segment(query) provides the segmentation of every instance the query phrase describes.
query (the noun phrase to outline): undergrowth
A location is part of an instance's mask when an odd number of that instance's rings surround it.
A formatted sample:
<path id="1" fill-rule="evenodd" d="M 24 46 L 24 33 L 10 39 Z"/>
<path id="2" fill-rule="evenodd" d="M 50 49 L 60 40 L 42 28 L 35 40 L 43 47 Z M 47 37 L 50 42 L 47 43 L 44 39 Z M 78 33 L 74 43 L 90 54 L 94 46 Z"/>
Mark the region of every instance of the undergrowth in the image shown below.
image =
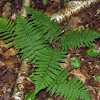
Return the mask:
<path id="1" fill-rule="evenodd" d="M 35 64 L 35 69 L 32 75 L 29 76 L 29 79 L 34 83 L 35 87 L 35 91 L 30 93 L 26 96 L 26 100 L 35 100 L 35 95 L 40 91 L 47 88 L 47 92 L 50 91 L 52 96 L 55 93 L 62 98 L 63 97 L 68 99 L 69 100 L 76 100 L 80 98 L 80 100 L 90 100 L 89 93 L 88 95 L 88 90 L 81 81 L 79 81 L 77 77 L 75 77 L 70 80 L 68 80 L 69 75 L 68 70 L 62 69 L 60 63 L 66 62 L 64 60 L 67 56 L 66 57 L 67 52 L 64 50 L 79 48 L 85 44 L 88 45 L 92 43 L 95 39 L 100 38 L 100 34 L 97 32 L 92 31 L 94 30 L 85 29 L 87 30 L 78 29 L 74 31 L 70 31 L 66 33 L 63 33 L 66 35 L 61 35 L 63 34 L 61 28 L 61 26 L 53 20 L 51 20 L 51 16 L 45 15 L 45 13 L 38 11 L 35 10 L 31 8 L 25 7 L 28 14 L 29 14 L 30 18 L 28 19 L 22 18 L 21 16 L 17 15 L 16 16 L 16 21 L 15 23 L 10 20 L 11 19 L 0 18 L 0 37 L 5 40 L 5 43 L 13 42 L 9 47 L 16 45 L 18 49 L 18 53 L 22 54 L 21 60 L 28 58 L 28 62 L 32 63 L 30 64 Z M 61 40 L 61 43 L 56 50 L 51 47 L 52 42 L 56 42 L 60 40 L 59 39 Z"/>

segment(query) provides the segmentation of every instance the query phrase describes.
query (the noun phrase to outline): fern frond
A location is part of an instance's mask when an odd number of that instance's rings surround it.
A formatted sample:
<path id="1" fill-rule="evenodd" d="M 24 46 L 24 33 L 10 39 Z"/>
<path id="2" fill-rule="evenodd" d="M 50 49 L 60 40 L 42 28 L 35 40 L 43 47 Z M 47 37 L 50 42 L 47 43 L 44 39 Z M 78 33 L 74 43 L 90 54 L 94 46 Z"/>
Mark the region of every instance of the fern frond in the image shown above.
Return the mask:
<path id="1" fill-rule="evenodd" d="M 33 27 L 33 24 L 27 20 L 23 18 L 18 15 L 17 16 L 16 24 L 15 28 L 15 32 L 14 34 L 16 35 L 15 39 L 18 46 L 18 49 L 22 50 L 19 52 L 23 54 L 21 58 L 22 60 L 26 58 L 28 58 L 28 62 L 32 61 L 36 56 L 36 53 L 40 50 L 48 46 L 47 42 L 45 40 L 43 35 L 40 30 L 36 29 L 38 28 Z"/>
<path id="2" fill-rule="evenodd" d="M 34 14 L 34 11 L 36 11 L 32 8 L 25 6 L 24 6 L 26 11 L 28 15 L 30 15 Z"/>
<path id="3" fill-rule="evenodd" d="M 50 48 L 46 48 L 42 49 L 37 55 L 39 56 L 36 58 L 36 63 L 35 67 L 36 67 L 34 74 L 29 77 L 32 81 L 33 82 L 34 82 L 36 90 L 38 91 L 38 88 L 39 90 L 41 86 L 42 88 L 43 89 L 47 87 L 54 82 L 55 79 L 56 81 L 56 77 L 59 75 L 60 71 L 62 71 L 61 67 L 60 69 L 60 64 L 58 63 L 63 62 L 65 61 L 62 59 L 66 57 L 65 53 L 66 55 L 66 52 L 63 52 L 62 50 L 62 52 L 58 50 L 54 50 Z"/>
<path id="4" fill-rule="evenodd" d="M 66 62 L 62 59 L 66 57 L 65 53 L 67 52 L 62 52 L 58 50 L 54 50 L 49 48 L 45 48 L 43 49 L 39 52 L 37 59 L 36 57 L 36 62 L 37 60 L 35 67 L 37 68 L 34 73 L 35 77 L 34 75 L 34 84 L 37 85 L 39 85 L 37 83 L 41 84 L 39 83 L 41 83 L 45 85 L 46 87 L 50 84 L 54 82 L 52 81 L 55 80 L 57 75 L 59 75 L 59 72 L 63 69 L 60 68 L 60 64 L 58 63 L 62 62 Z"/>
<path id="5" fill-rule="evenodd" d="M 4 18 L 0 18 L 0 38 L 5 40 L 5 43 L 8 43 L 14 40 L 14 34 L 13 36 L 14 28 L 14 22 L 12 22 L 12 20 Z"/>
<path id="6" fill-rule="evenodd" d="M 100 38 L 100 34 L 99 33 L 92 30 L 87 29 L 83 31 L 82 29 L 77 29 L 74 31 L 70 31 L 65 35 L 67 36 L 63 36 L 63 38 L 61 40 L 61 44 L 58 46 L 60 47 L 64 50 L 65 48 L 65 50 L 73 48 L 72 49 L 80 48 L 80 45 L 82 48 L 84 44 L 88 46 L 89 45 L 95 40 L 95 39 Z"/>
<path id="7" fill-rule="evenodd" d="M 84 85 L 81 81 L 77 81 L 79 80 L 75 77 L 73 78 L 69 81 L 66 80 L 66 79 L 69 75 L 70 74 L 66 71 L 62 71 L 53 83 L 54 84 L 49 85 L 47 89 L 47 92 L 51 90 L 51 95 L 53 95 L 56 91 L 57 96 L 60 95 L 61 99 L 63 96 L 66 100 L 66 98 L 69 100 L 78 100 L 80 97 L 80 100 L 90 100 L 89 93 L 88 95 L 88 90 L 84 87 L 82 86 Z"/>
<path id="8" fill-rule="evenodd" d="M 50 39 L 50 44 L 53 40 L 56 41 L 60 38 L 60 36 L 62 33 L 60 29 L 61 29 L 59 24 L 55 22 L 54 18 L 53 20 L 51 20 L 51 16 L 47 15 L 44 13 L 40 11 L 37 11 L 31 8 L 25 7 L 27 12 L 27 13 L 33 15 L 31 17 L 31 21 L 33 21 L 33 23 L 36 28 L 40 28 L 41 27 L 42 32 L 43 30 L 43 34 L 45 34 L 46 41 L 48 39 Z"/>

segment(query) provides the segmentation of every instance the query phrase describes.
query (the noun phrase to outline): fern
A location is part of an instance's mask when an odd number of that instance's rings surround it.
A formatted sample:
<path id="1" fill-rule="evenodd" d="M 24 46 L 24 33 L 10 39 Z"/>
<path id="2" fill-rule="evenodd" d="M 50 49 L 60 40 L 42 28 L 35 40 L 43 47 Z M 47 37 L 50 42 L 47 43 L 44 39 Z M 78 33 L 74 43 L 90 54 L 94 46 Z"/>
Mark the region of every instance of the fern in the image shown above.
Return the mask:
<path id="1" fill-rule="evenodd" d="M 67 96 L 68 100 L 76 100 L 80 98 L 82 100 L 90 100 L 90 98 L 88 94 L 88 90 L 84 87 L 82 86 L 85 84 L 80 81 L 77 81 L 79 80 L 75 77 L 73 78 L 69 81 L 66 80 L 70 74 L 69 74 L 67 70 L 64 71 L 63 69 L 58 70 L 58 69 L 54 71 L 54 68 L 52 71 L 50 68 L 50 70 L 47 74 L 46 70 L 47 72 L 49 68 L 47 66 L 47 68 L 45 71 L 44 68 L 41 67 L 41 66 L 45 67 L 42 65 L 41 64 L 40 68 L 38 68 L 36 69 L 34 74 L 28 77 L 35 83 L 35 95 L 31 96 L 31 98 L 35 98 L 33 97 L 42 89 L 46 89 L 44 88 L 48 87 L 47 90 L 47 92 L 51 90 L 51 94 L 52 96 L 55 92 L 56 93 L 58 97 L 60 94 L 60 98 L 62 98 L 64 95 L 65 100 Z M 53 74 L 53 79 L 52 76 L 49 74 L 52 73 L 58 73 L 54 75 Z M 38 77 L 37 75 L 38 73 Z M 39 75 L 40 73 L 41 75 Z M 41 78 L 39 77 L 41 76 Z M 55 75 L 55 79 L 54 77 Z M 44 73 L 46 74 L 43 74 Z"/>
<path id="2" fill-rule="evenodd" d="M 91 42 L 93 42 L 95 39 L 100 38 L 100 34 L 92 30 L 87 29 L 83 31 L 82 29 L 75 29 L 77 30 L 73 31 L 72 30 L 67 33 L 65 37 L 64 35 L 61 40 L 61 44 L 58 46 L 60 47 L 64 50 L 65 48 L 65 50 L 73 48 L 72 49 L 80 48 L 81 45 L 83 47 L 84 44 L 88 46 L 89 44 L 90 46 Z"/>
<path id="3" fill-rule="evenodd" d="M 58 50 L 54 50 L 50 48 L 46 48 L 42 49 L 37 55 L 39 56 L 36 58 L 36 64 L 35 62 L 36 66 L 35 64 L 36 69 L 35 70 L 34 75 L 30 76 L 30 78 L 34 83 L 37 91 L 37 88 L 41 86 L 42 87 L 44 88 L 49 86 L 49 85 L 53 83 L 53 82 L 59 74 L 62 69 L 60 68 L 60 64 L 58 63 L 63 62 L 65 61 L 62 59 L 66 57 L 65 53 L 66 55 L 66 52 L 62 52 Z"/>
<path id="4" fill-rule="evenodd" d="M 14 34 L 13 36 L 14 28 L 14 22 L 13 22 L 9 19 L 4 18 L 0 18 L 0 31 L 1 35 L 0 33 L 0 38 L 5 40 L 5 43 L 8 43 L 14 40 Z M 12 44 L 12 46 L 13 46 L 13 45 Z"/>
<path id="5" fill-rule="evenodd" d="M 23 54 L 21 58 L 22 60 L 26 58 L 28 58 L 28 62 L 32 61 L 33 64 L 34 62 L 34 60 L 32 60 L 36 57 L 36 53 L 39 53 L 37 52 L 45 47 L 48 47 L 49 46 L 45 40 L 43 36 L 43 31 L 42 33 L 40 28 L 38 28 L 38 29 L 34 27 L 32 23 L 27 20 L 23 18 L 18 15 L 17 14 L 17 19 L 15 28 L 15 32 L 14 34 L 16 35 L 15 39 L 19 49 L 20 49 L 20 53 L 24 53 Z"/>
<path id="6" fill-rule="evenodd" d="M 61 34 L 62 34 L 60 26 L 58 23 L 56 23 L 54 19 L 52 20 L 51 21 L 51 16 L 47 15 L 44 13 L 40 11 L 37 11 L 31 8 L 25 7 L 28 14 L 32 15 L 31 18 L 31 19 L 33 22 L 34 26 L 36 26 L 36 28 L 41 27 L 41 28 L 45 34 L 45 39 L 47 39 L 45 40 L 50 39 L 50 44 L 54 39 L 55 42 L 59 39 Z"/>
<path id="7" fill-rule="evenodd" d="M 22 60 L 26 58 L 28 58 L 28 62 L 35 63 L 35 66 L 36 68 L 33 75 L 29 76 L 29 77 L 33 82 L 35 85 L 35 92 L 34 90 L 32 100 L 36 94 L 42 89 L 48 88 L 47 89 L 47 91 L 51 91 L 52 96 L 57 90 L 57 95 L 60 95 L 61 99 L 64 95 L 65 99 L 66 97 L 70 100 L 75 100 L 79 98 L 82 99 L 86 100 L 90 100 L 87 90 L 85 87 L 83 87 L 84 84 L 75 77 L 71 80 L 69 81 L 65 80 L 67 79 L 69 75 L 68 71 L 61 68 L 59 63 L 64 62 L 63 58 L 67 57 L 65 56 L 66 52 L 58 50 L 53 50 L 51 47 L 50 49 L 49 40 L 50 42 L 59 40 L 60 36 L 62 33 L 60 29 L 60 25 L 59 24 L 54 22 L 54 20 L 51 20 L 51 17 L 46 15 L 43 13 L 39 11 L 34 10 L 30 8 L 26 7 L 27 12 L 31 15 L 31 18 L 28 20 L 19 16 L 18 14 L 16 17 L 16 24 L 14 27 L 14 23 L 10 20 L 1 18 L 0 21 L 0 29 L 1 37 L 9 42 L 14 40 L 16 42 L 14 42 L 17 46 L 19 50 L 19 53 L 22 53 L 22 57 L 21 58 Z M 96 39 L 100 37 L 100 34 L 99 34 L 96 32 L 89 30 L 88 29 L 84 31 L 82 29 L 80 30 L 70 31 L 66 36 L 61 39 L 61 43 L 60 47 L 63 49 L 67 50 L 68 48 L 71 49 L 71 48 L 76 49 L 76 48 L 84 45 L 84 43 L 87 45 L 94 41 L 94 39 Z M 75 94 L 74 92 L 75 90 Z"/>
<path id="8" fill-rule="evenodd" d="M 70 100 L 75 100 L 81 98 L 79 99 L 90 100 L 87 89 L 84 87 L 83 86 L 84 84 L 75 77 L 71 80 L 69 81 L 65 80 L 68 78 L 69 74 L 67 70 L 65 72 L 64 70 L 60 68 L 60 64 L 58 63 L 63 62 L 64 62 L 64 60 L 61 60 L 67 56 L 65 56 L 66 52 L 62 52 L 58 50 L 54 50 L 49 48 L 45 48 L 43 49 L 37 54 L 39 56 L 36 59 L 36 63 L 35 67 L 36 67 L 34 74 L 29 76 L 29 77 L 31 80 L 35 85 L 35 94 L 37 94 L 41 89 L 45 89 L 47 86 L 47 92 L 51 90 L 51 95 L 53 95 L 57 90 L 57 97 L 59 94 L 62 99 L 63 95 L 65 99 L 66 97 Z M 36 95 L 33 95 L 33 99 L 34 97 Z"/>
<path id="9" fill-rule="evenodd" d="M 47 92 L 51 90 L 51 95 L 53 95 L 56 91 L 57 97 L 59 94 L 61 99 L 64 95 L 65 100 L 67 96 L 68 100 L 78 100 L 80 98 L 82 100 L 90 100 L 90 98 L 88 94 L 88 90 L 84 87 L 82 86 L 85 84 L 80 81 L 77 81 L 79 80 L 75 77 L 70 80 L 71 81 L 66 81 L 66 79 L 69 75 L 67 71 L 64 71 L 63 73 L 62 71 L 53 83 L 53 84 L 51 85 L 47 88 Z"/>

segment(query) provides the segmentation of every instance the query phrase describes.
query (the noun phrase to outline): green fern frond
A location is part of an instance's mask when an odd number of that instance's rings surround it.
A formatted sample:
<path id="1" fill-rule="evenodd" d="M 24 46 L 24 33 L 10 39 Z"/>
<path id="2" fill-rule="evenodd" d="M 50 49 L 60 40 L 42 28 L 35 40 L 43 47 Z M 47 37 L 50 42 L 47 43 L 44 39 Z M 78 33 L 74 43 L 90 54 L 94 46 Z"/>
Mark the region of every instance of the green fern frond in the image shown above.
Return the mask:
<path id="1" fill-rule="evenodd" d="M 54 82 L 55 79 L 56 81 L 56 78 L 63 69 L 60 68 L 60 64 L 58 63 L 62 62 L 66 62 L 62 59 L 66 57 L 66 52 L 62 51 L 62 52 L 58 50 L 54 50 L 50 48 L 46 48 L 42 49 L 37 55 L 39 56 L 36 58 L 35 68 L 36 67 L 34 74 L 29 76 L 29 77 L 31 80 L 35 85 L 35 93 L 39 92 L 40 90 L 45 88 L 47 87 Z"/>
<path id="2" fill-rule="evenodd" d="M 16 35 L 15 39 L 18 46 L 18 49 L 20 49 L 20 53 L 21 53 L 23 54 L 21 58 L 22 60 L 26 58 L 28 58 L 28 62 L 32 61 L 36 56 L 36 53 L 40 50 L 48 46 L 47 42 L 46 42 L 42 33 L 39 29 L 35 28 L 31 22 L 27 22 L 29 21 L 23 18 L 18 15 L 15 17 L 17 17 L 15 29 L 15 33 L 14 34 Z"/>
<path id="3" fill-rule="evenodd" d="M 47 92 L 51 90 L 51 95 L 53 95 L 56 91 L 57 97 L 59 94 L 61 99 L 63 96 L 66 100 L 66 98 L 69 100 L 78 100 L 80 97 L 80 100 L 90 100 L 89 93 L 88 95 L 88 90 L 84 87 L 82 86 L 84 85 L 81 81 L 77 81 L 79 80 L 75 77 L 73 78 L 69 81 L 66 80 L 66 79 L 69 75 L 70 74 L 66 71 L 62 71 L 64 72 L 61 72 L 54 82 L 49 87 L 48 85 Z"/>
<path id="4" fill-rule="evenodd" d="M 50 48 L 45 48 L 43 49 L 38 53 L 40 54 L 36 54 L 39 56 L 36 58 L 36 63 L 35 67 L 37 68 L 34 73 L 34 83 L 36 86 L 40 84 L 41 83 L 47 87 L 49 84 L 53 83 L 53 80 L 55 80 L 57 75 L 59 75 L 59 73 L 62 69 L 60 68 L 60 64 L 58 63 L 62 62 L 66 62 L 62 59 L 66 57 L 66 52 L 63 52 L 62 50 L 62 52 L 58 50 L 54 50 Z"/>
<path id="5" fill-rule="evenodd" d="M 51 16 L 47 15 L 44 13 L 40 11 L 33 10 L 32 8 L 25 7 L 27 12 L 27 13 L 33 15 L 31 17 L 31 21 L 33 21 L 32 25 L 33 23 L 36 28 L 40 28 L 41 27 L 42 32 L 43 30 L 43 34 L 45 34 L 46 41 L 48 39 L 50 39 L 50 44 L 53 40 L 56 41 L 60 38 L 60 36 L 62 33 L 60 29 L 61 29 L 59 24 L 55 22 L 54 18 L 53 20 L 51 20 Z"/>
<path id="6" fill-rule="evenodd" d="M 34 14 L 34 11 L 36 11 L 32 8 L 25 6 L 24 6 L 26 11 L 28 15 L 30 15 Z"/>
<path id="7" fill-rule="evenodd" d="M 61 40 L 61 44 L 58 46 L 60 47 L 64 50 L 65 48 L 65 50 L 73 48 L 72 49 L 80 48 L 81 45 L 83 47 L 84 44 L 88 46 L 89 45 L 95 40 L 95 39 L 100 38 L 100 34 L 99 33 L 92 30 L 87 29 L 83 31 L 82 29 L 75 29 L 77 30 L 73 31 L 72 30 L 67 33 L 65 37 L 64 35 L 63 38 Z"/>
<path id="8" fill-rule="evenodd" d="M 4 39 L 6 44 L 7 43 L 8 43 L 14 40 L 14 34 L 13 33 L 15 28 L 14 27 L 14 22 L 12 22 L 12 20 L 4 18 L 0 18 L 0 39 Z"/>

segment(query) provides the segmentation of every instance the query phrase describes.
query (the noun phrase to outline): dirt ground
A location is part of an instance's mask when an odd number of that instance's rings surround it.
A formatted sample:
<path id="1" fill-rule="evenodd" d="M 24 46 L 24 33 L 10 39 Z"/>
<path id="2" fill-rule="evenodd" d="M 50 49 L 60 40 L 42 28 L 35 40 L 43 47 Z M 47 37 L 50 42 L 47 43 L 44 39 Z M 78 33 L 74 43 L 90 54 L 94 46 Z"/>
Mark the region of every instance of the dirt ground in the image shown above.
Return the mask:
<path id="1" fill-rule="evenodd" d="M 65 60 L 67 64 L 62 64 L 62 68 L 63 67 L 70 70 L 68 71 L 73 75 L 75 75 L 81 80 L 85 83 L 87 83 L 84 85 L 88 88 L 90 97 L 91 97 L 91 100 L 100 100 L 100 81 L 96 82 L 94 82 L 94 77 L 98 75 L 100 75 L 100 54 L 99 56 L 94 58 L 90 57 L 86 54 L 86 52 L 88 49 L 85 45 L 84 47 L 79 49 L 73 50 L 68 50 L 68 58 L 66 59 Z M 4 40 L 0 40 L 0 100 L 10 100 L 11 95 L 12 95 L 18 72 L 19 68 L 20 68 L 21 62 L 19 55 L 15 56 L 16 49 L 15 47 L 10 49 L 7 49 L 8 44 L 4 44 Z M 100 33 L 100 3 L 97 4 L 87 9 L 82 10 L 80 13 L 73 16 L 67 21 L 67 25 L 69 25 L 72 29 L 79 28 L 81 27 L 85 29 L 87 24 L 88 24 L 90 29 L 94 30 Z M 22 0 L 0 0 L 0 17 L 2 16 L 6 18 L 10 18 L 14 20 L 15 20 L 15 15 L 16 13 L 20 14 L 21 9 L 22 5 Z M 62 0 L 48 0 L 47 4 L 48 5 L 44 6 L 41 0 L 32 0 L 31 3 L 31 7 L 33 7 L 35 9 L 40 10 L 49 14 L 51 14 L 53 13 L 62 7 L 63 7 L 63 5 Z M 46 93 L 44 89 L 37 94 L 36 100 L 60 100 L 60 98 L 55 96 L 54 94 L 51 98 L 50 93 Z M 70 64 L 70 61 L 71 57 L 78 57 L 81 61 L 82 64 L 80 69 L 73 69 Z M 34 90 L 34 86 L 33 83 L 32 83 L 26 79 L 27 88 L 26 88 L 25 92 L 26 94 Z M 99 50 L 100 52 L 100 39 L 94 41 L 95 45 L 95 48 Z M 66 22 L 64 22 L 60 25 L 65 28 L 66 24 Z M 33 69 L 33 67 L 31 67 L 30 75 L 32 73 Z"/>

